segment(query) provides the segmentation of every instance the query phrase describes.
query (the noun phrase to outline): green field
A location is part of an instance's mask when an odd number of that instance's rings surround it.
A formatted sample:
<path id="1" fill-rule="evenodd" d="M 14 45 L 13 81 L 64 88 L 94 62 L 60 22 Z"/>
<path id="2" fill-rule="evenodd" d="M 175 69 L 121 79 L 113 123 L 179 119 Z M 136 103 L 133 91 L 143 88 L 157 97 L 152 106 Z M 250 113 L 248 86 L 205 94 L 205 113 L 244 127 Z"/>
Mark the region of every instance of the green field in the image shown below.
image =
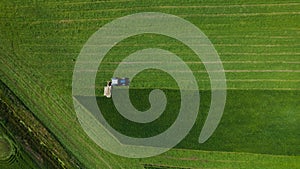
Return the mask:
<path id="1" fill-rule="evenodd" d="M 25 151 L 20 147 L 19 143 L 14 142 L 14 140 L 10 138 L 11 136 L 6 133 L 4 128 L 3 127 L 1 122 L 0 124 L 0 168 L 11 169 L 19 168 L 28 169 L 33 169 L 38 168 L 38 167 L 32 157 L 29 156 L 26 151 Z"/>
<path id="2" fill-rule="evenodd" d="M 295 111 L 300 109 L 300 107 L 296 104 L 300 101 L 299 97 L 300 91 L 240 91 L 229 91 L 227 98 L 227 103 L 221 123 L 213 136 L 205 144 L 198 144 L 198 138 L 208 110 L 210 101 L 210 92 L 207 91 L 201 92 L 201 104 L 197 121 L 190 133 L 176 148 L 202 150 L 239 152 L 246 152 L 267 154 L 288 155 L 300 155 L 299 148 L 299 143 L 300 137 L 297 133 L 300 128 L 296 122 L 300 119 L 299 113 Z M 148 124 L 143 124 L 130 122 L 118 113 L 111 100 L 101 97 L 98 100 L 99 107 L 103 110 L 104 116 L 113 128 L 124 134 L 135 137 L 147 137 L 154 136 L 166 130 L 175 120 L 177 116 L 175 112 L 179 111 L 180 100 L 179 93 L 175 91 L 166 91 L 169 103 L 163 115 L 158 119 Z M 134 100 L 133 104 L 139 109 L 145 108 L 145 104 L 141 104 L 148 101 L 148 91 L 135 90 L 134 93 L 139 93 L 131 100 Z M 259 104 L 264 106 L 259 107 L 254 106 Z M 288 98 L 279 97 L 283 95 Z M 273 121 L 267 122 L 269 118 Z M 271 104 L 274 106 L 269 106 Z"/>
<path id="3" fill-rule="evenodd" d="M 9 157 L 12 151 L 12 148 L 10 144 L 6 138 L 0 138 L 0 148 L 1 152 L 0 157 L 1 160 L 5 159 L 4 160 Z"/>
<path id="4" fill-rule="evenodd" d="M 153 2 L 149 1 L 114 0 L 110 1 L 63 1 L 50 0 L 46 2 L 23 0 L 3 0 L 0 4 L 0 79 L 13 91 L 35 116 L 55 137 L 85 168 L 165 168 L 300 168 L 300 105 L 300 15 L 300 3 L 294 0 L 245 1 L 247 0 L 220 1 L 212 0 L 190 1 L 176 0 L 168 1 L 158 0 Z M 226 75 L 228 91 L 224 115 L 218 128 L 209 140 L 203 144 L 199 144 L 197 140 L 209 108 L 210 100 L 210 82 L 204 65 L 189 48 L 180 42 L 169 37 L 151 34 L 138 35 L 126 39 L 116 44 L 107 54 L 99 67 L 96 80 L 96 90 L 98 105 L 103 111 L 105 117 L 113 127 L 122 133 L 137 137 L 148 137 L 166 130 L 176 118 L 180 102 L 177 83 L 168 75 L 160 70 L 145 70 L 133 79 L 130 85 L 131 100 L 136 109 L 143 110 L 149 109 L 148 94 L 151 89 L 159 88 L 164 90 L 168 99 L 168 104 L 162 117 L 147 125 L 136 124 L 125 119 L 117 113 L 111 100 L 102 97 L 103 87 L 108 79 L 112 76 L 117 65 L 128 55 L 139 50 L 149 48 L 160 48 L 173 52 L 186 62 L 196 78 L 200 90 L 201 100 L 199 113 L 196 123 L 187 137 L 173 149 L 156 157 L 141 159 L 130 159 L 114 155 L 100 148 L 85 134 L 78 121 L 73 107 L 72 92 L 72 76 L 76 59 L 88 38 L 101 27 L 117 18 L 139 12 L 161 12 L 175 15 L 183 18 L 200 28 L 212 42 L 222 61 Z"/>

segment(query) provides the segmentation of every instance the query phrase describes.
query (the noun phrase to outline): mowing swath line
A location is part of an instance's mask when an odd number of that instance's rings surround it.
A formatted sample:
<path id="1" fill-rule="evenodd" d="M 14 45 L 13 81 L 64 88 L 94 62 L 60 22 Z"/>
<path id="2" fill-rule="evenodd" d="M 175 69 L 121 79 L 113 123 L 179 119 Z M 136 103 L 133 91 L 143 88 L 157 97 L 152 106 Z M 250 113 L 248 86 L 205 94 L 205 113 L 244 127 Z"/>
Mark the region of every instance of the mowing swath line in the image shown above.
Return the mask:
<path id="1" fill-rule="evenodd" d="M 218 52 L 219 54 L 224 55 L 245 55 L 254 56 L 252 55 L 259 56 L 287 56 L 285 55 L 291 56 L 300 55 L 300 53 L 294 52 L 296 53 L 290 52 L 273 53 L 254 53 L 256 52 L 250 53 L 242 53 L 222 52 Z M 48 54 L 54 55 L 52 54 L 69 55 L 78 55 L 78 52 L 56 52 L 52 51 L 54 52 L 31 52 L 35 55 L 44 55 Z M 179 54 L 190 54 L 190 52 L 176 52 Z M 89 55 L 99 55 L 99 53 L 89 53 Z M 203 54 L 205 54 L 204 52 Z"/>
<path id="2" fill-rule="evenodd" d="M 237 38 L 254 38 L 258 39 L 256 38 L 267 39 L 299 39 L 299 37 L 293 36 L 267 36 L 259 35 L 261 36 L 253 35 L 234 35 L 230 36 L 224 35 L 211 35 L 208 37 L 215 38 L 225 38 L 223 39 L 230 38 L 228 39 Z"/>
<path id="3" fill-rule="evenodd" d="M 175 15 L 177 16 L 186 17 L 203 16 L 251 16 L 264 15 L 268 15 L 272 13 L 265 13 L 267 12 L 261 13 L 247 12 L 249 13 L 207 13 L 189 14 L 185 14 Z M 94 13 L 99 12 L 97 13 L 106 12 L 114 12 L 129 11 L 126 9 L 104 9 L 102 10 L 91 10 L 84 12 L 87 13 Z M 141 8 L 135 7 L 137 8 L 130 8 L 130 10 L 149 10 L 149 8 L 154 9 L 164 9 L 166 8 L 154 7 L 145 7 Z M 297 11 L 293 11 L 295 12 L 274 12 L 271 14 L 275 15 L 279 15 L 294 14 L 298 14 Z M 63 11 L 61 12 L 56 12 L 59 14 L 66 14 L 75 13 L 79 11 Z M 174 9 L 176 9 L 175 7 Z"/>
<path id="4" fill-rule="evenodd" d="M 161 168 L 162 167 L 169 168 L 172 167 L 170 168 L 181 169 L 201 169 L 199 168 L 190 167 L 180 166 L 171 165 L 161 164 L 147 163 L 140 163 L 140 164 L 145 166 L 150 165 L 152 165 L 149 167 L 160 167 Z M 160 168 L 156 168 L 158 169 Z"/>
<path id="5" fill-rule="evenodd" d="M 248 65 L 255 64 L 300 64 L 300 62 L 298 61 L 231 61 L 213 62 L 208 62 L 192 61 L 188 61 L 184 63 L 191 65 L 214 64 L 218 64 L 222 63 L 223 65 L 228 64 L 233 64 L 231 65 L 238 64 L 250 64 Z M 43 63 L 44 66 L 55 65 L 68 64 L 73 64 L 73 62 L 71 63 L 71 62 L 67 60 L 65 61 L 48 61 Z M 136 64 L 141 63 L 145 64 L 149 63 L 150 65 L 150 62 L 131 62 L 133 63 L 127 62 L 101 62 L 101 64 L 110 64 L 117 65 L 121 63 L 126 64 Z M 78 61 L 78 63 L 85 64 L 94 64 L 94 62 L 88 61 Z M 32 62 L 31 66 L 32 65 L 41 65 L 40 61 L 36 61 L 38 62 Z M 151 64 L 155 63 L 159 64 L 162 62 L 151 62 Z M 180 63 L 174 62 L 171 63 L 174 64 L 178 64 Z M 300 67 L 299 68 L 300 70 Z"/>
<path id="6" fill-rule="evenodd" d="M 300 78 L 299 80 L 289 80 L 273 79 L 226 79 L 226 81 L 231 82 L 300 82 Z M 214 81 L 219 81 L 221 80 L 215 79 L 211 80 Z M 202 81 L 210 81 L 208 80 L 199 80 Z"/>
<path id="7" fill-rule="evenodd" d="M 113 3 L 128 2 L 132 2 L 135 0 L 104 0 L 106 1 L 101 1 L 87 2 L 81 1 L 83 2 L 47 2 L 47 7 L 50 7 L 50 5 L 67 5 L 65 6 L 74 5 L 91 4 L 98 4 Z M 33 6 L 31 5 L 23 5 L 21 6 L 17 6 L 17 9 L 27 8 L 31 8 Z M 13 7 L 7 7 L 4 9 L 16 9 Z"/>
<path id="8" fill-rule="evenodd" d="M 202 159 L 195 157 L 185 158 L 179 157 L 175 157 L 164 155 L 159 156 L 167 159 L 177 160 L 186 161 L 195 161 L 210 162 L 214 162 L 229 163 L 246 163 L 249 161 L 245 161 L 231 160 L 216 160 Z"/>
<path id="9" fill-rule="evenodd" d="M 74 40 L 78 40 L 82 41 L 83 37 L 75 36 L 70 36 L 67 34 L 73 31 L 80 31 L 78 30 L 85 31 L 92 31 L 94 32 L 98 30 L 101 26 L 92 26 L 88 28 L 64 28 L 60 29 L 60 34 L 65 33 L 65 35 L 63 36 L 66 41 L 66 39 L 70 40 L 70 39 Z M 272 42 L 272 44 L 291 43 L 291 39 L 292 40 L 296 41 L 300 39 L 300 35 L 299 37 L 295 36 L 293 37 L 289 37 L 285 38 L 284 36 L 280 37 L 281 36 L 274 36 L 268 35 L 271 37 L 259 37 L 262 35 L 258 34 L 256 39 L 262 39 L 266 40 L 271 39 L 280 39 L 280 41 Z M 254 41 L 254 37 L 252 37 L 239 36 L 239 34 L 236 35 L 231 36 L 233 37 L 229 37 L 223 36 L 225 37 L 219 37 L 219 39 L 225 39 L 232 40 L 238 38 L 249 38 L 246 40 L 250 40 L 250 38 L 253 38 Z M 61 38 L 61 35 L 57 36 L 52 36 L 47 38 L 47 40 L 57 40 L 58 37 Z M 214 35 L 209 35 L 208 37 L 212 40 L 218 40 L 218 37 Z M 31 39 L 27 39 L 28 41 L 24 41 L 29 44 L 37 43 L 37 41 L 31 42 L 29 40 Z M 214 26 L 219 28 L 223 27 L 222 24 L 214 24 Z M 57 28 L 52 28 L 47 31 L 52 31 Z M 18 37 L 27 37 L 22 34 Z M 264 30 L 260 30 L 262 31 L 256 33 L 260 33 L 265 32 Z M 46 42 L 50 44 L 54 42 L 48 41 Z M 244 42 L 240 44 L 246 44 L 248 43 Z M 59 43 L 57 44 L 61 43 L 58 41 L 54 43 Z M 30 24 L 33 22 L 27 22 Z M 38 39 L 40 41 L 44 39 Z M 208 25 L 210 24 L 206 24 L 204 25 Z M 86 38 L 85 36 L 84 39 Z M 5 39 L 8 40 L 10 39 Z"/>
<path id="10" fill-rule="evenodd" d="M 260 15 L 264 16 L 268 16 L 283 15 L 291 15 L 300 14 L 300 12 L 296 11 L 292 11 L 288 12 L 269 12 L 253 13 L 224 13 L 206 14 L 183 14 L 177 15 L 175 16 L 184 17 L 191 17 L 206 16 L 210 17 L 227 16 L 260 16 Z M 79 19 L 75 19 L 72 21 L 80 21 Z M 88 18 L 85 20 L 89 20 Z M 107 19 L 106 17 L 105 19 Z"/>
<path id="11" fill-rule="evenodd" d="M 296 12 L 278 12 L 260 13 L 250 13 L 226 14 L 192 14 L 176 15 L 179 17 L 183 17 L 181 18 L 188 17 L 197 17 L 201 16 L 212 17 L 220 17 L 233 16 L 237 17 L 254 16 L 267 16 L 286 15 L 296 15 L 300 14 L 300 12 Z M 104 18 L 100 18 L 94 19 L 96 18 L 75 19 L 59 20 L 44 20 L 34 21 L 30 23 L 31 25 L 43 23 L 64 23 L 79 22 L 96 21 L 100 21 L 113 20 L 117 18 L 113 17 L 108 17 L 106 18 L 102 17 Z M 20 24 L 24 24 L 29 23 L 25 21 L 21 21 L 23 22 L 17 22 Z"/>
<path id="12" fill-rule="evenodd" d="M 296 80 L 289 80 L 273 79 L 226 79 L 227 82 L 300 82 L 300 79 Z M 224 80 L 214 79 L 202 79 L 197 81 L 202 82 L 217 81 L 222 81 Z M 153 80 L 151 79 L 147 80 L 146 78 L 145 80 L 142 81 L 145 82 L 153 82 Z M 188 80 L 177 80 L 180 81 L 190 81 Z"/>
<path id="13" fill-rule="evenodd" d="M 289 6 L 300 5 L 300 3 L 281 3 L 277 4 L 244 4 L 228 5 L 227 4 L 221 5 L 214 5 L 210 6 L 212 5 L 196 6 L 163 6 L 164 9 L 164 7 L 169 8 L 224 8 L 241 7 L 258 7 L 275 6 Z"/>
<path id="14" fill-rule="evenodd" d="M 264 72 L 291 72 L 295 73 L 293 72 L 297 73 L 300 72 L 300 70 L 225 70 L 224 72 L 253 72 L 257 73 Z M 210 71 L 213 72 L 221 72 L 223 71 Z"/>
<path id="15" fill-rule="evenodd" d="M 263 64 L 270 63 L 291 64 L 300 64 L 300 61 L 276 61 L 270 60 L 262 61 L 244 60 L 238 60 L 236 61 L 231 61 L 211 62 L 192 61 L 187 61 L 184 63 L 189 64 L 220 64 L 218 63 L 227 64 Z M 115 64 L 117 65 L 121 63 L 126 64 L 136 64 L 140 63 L 145 64 L 149 63 L 150 64 L 156 63 L 158 64 L 162 62 L 116 62 L 112 62 L 104 61 L 100 63 L 103 64 Z M 48 65 L 55 64 L 53 65 L 62 64 L 70 64 L 70 61 L 43 61 L 43 64 Z M 87 61 L 76 61 L 79 63 L 93 64 L 95 62 Z M 171 62 L 173 65 L 173 63 L 176 64 L 180 62 Z M 40 64 L 40 62 L 36 62 L 39 64 Z M 74 64 L 72 61 L 71 64 Z"/>
<path id="16" fill-rule="evenodd" d="M 273 53 L 257 53 L 253 52 L 249 53 L 243 53 L 235 52 L 237 53 L 229 52 L 219 52 L 219 54 L 228 55 L 250 55 L 261 56 L 265 56 L 263 55 L 268 56 L 274 56 L 289 55 L 300 55 L 300 53 L 296 52 L 292 53 L 294 52 L 289 52 Z"/>
<path id="17" fill-rule="evenodd" d="M 225 4 L 221 6 L 222 5 L 206 5 L 200 6 L 196 5 L 192 6 L 188 5 L 178 6 L 158 6 L 158 7 L 170 9 L 177 8 L 181 8 L 179 9 L 186 8 L 225 8 L 244 7 L 262 7 L 279 6 L 277 7 L 286 6 L 295 6 L 300 5 L 300 3 L 281 3 L 275 4 L 269 3 L 271 4 L 235 4 L 231 5 Z M 110 0 L 106 1 L 102 1 L 86 2 L 83 1 L 79 2 L 47 2 L 47 6 L 54 5 L 67 5 L 65 6 L 74 5 L 91 4 L 110 3 L 131 2 L 134 2 L 134 0 Z M 18 8 L 26 8 L 31 7 L 33 6 L 25 5 L 21 5 L 23 6 L 18 6 Z M 124 8 L 124 10 L 129 9 L 131 8 Z M 7 8 L 10 9 L 12 8 Z"/>
<path id="18" fill-rule="evenodd" d="M 246 7 L 259 7 L 282 6 L 291 6 L 300 5 L 299 3 L 282 3 L 280 4 L 246 4 L 226 5 L 222 6 L 218 5 L 214 5 L 194 6 L 162 6 L 150 7 L 152 9 L 177 9 L 194 8 L 198 9 L 203 8 L 227 8 Z M 94 4 L 106 2 L 110 2 L 114 3 L 121 2 L 132 2 L 132 0 L 119 0 L 117 1 L 107 1 L 87 2 L 78 2 L 64 3 L 48 2 L 48 6 L 47 4 L 48 8 L 50 6 L 49 4 L 56 5 L 75 5 L 90 4 Z M 89 10 L 89 12 L 93 12 L 114 11 L 119 11 L 138 10 L 149 9 L 149 7 L 136 7 L 134 8 L 127 8 L 113 9 L 93 10 Z M 18 9 L 23 8 L 29 8 L 33 6 L 28 6 L 24 5 L 22 6 L 18 6 Z M 77 11 L 69 11 L 71 10 L 65 12 L 71 13 L 69 12 L 79 12 Z M 8 9 L 15 9 L 13 8 L 5 8 Z"/>
<path id="19" fill-rule="evenodd" d="M 241 87 L 239 88 L 229 87 L 227 88 L 216 88 L 213 90 L 255 90 L 264 91 L 262 90 L 270 91 L 274 90 L 277 91 L 299 91 L 300 89 L 300 88 L 249 88 Z M 172 87 L 161 87 L 158 89 L 173 90 L 178 90 L 178 88 Z M 148 87 L 132 87 L 131 89 L 143 90 L 148 89 L 150 88 Z M 203 87 L 198 89 L 203 90 L 208 90 L 212 89 L 210 87 L 208 88 Z M 93 87 L 95 86 L 89 88 L 103 89 L 102 85 L 101 87 Z M 187 88 L 186 90 L 188 90 Z"/>
<path id="20" fill-rule="evenodd" d="M 82 30 L 80 31 L 84 30 L 86 31 L 87 30 L 94 30 L 94 31 L 98 29 L 100 27 L 78 27 L 76 28 L 62 28 L 61 27 L 60 32 L 66 32 L 73 31 Z M 211 26 L 219 27 L 230 26 L 229 24 L 215 23 L 208 23 L 205 25 L 209 26 L 213 27 Z M 61 20 L 63 22 L 61 23 L 69 24 L 69 20 L 67 19 Z M 26 23 L 30 24 L 34 21 L 29 21 Z M 290 39 L 298 39 L 295 37 L 290 37 Z M 236 36 L 232 36 L 233 39 Z M 271 36 L 270 38 L 272 38 Z"/>
<path id="21" fill-rule="evenodd" d="M 283 91 L 299 91 L 300 89 L 300 88 L 228 88 L 224 89 L 220 89 L 223 90 L 265 90 L 270 91 L 274 90 Z"/>
<path id="22" fill-rule="evenodd" d="M 278 4 L 242 4 L 230 5 L 224 4 L 224 6 L 218 5 L 212 5 L 196 6 L 168 6 L 174 8 L 172 7 L 192 8 L 214 8 L 235 7 L 254 7 L 271 6 L 284 6 L 299 5 L 299 3 L 280 3 Z M 102 3 L 98 1 L 96 2 L 84 2 L 68 3 L 64 3 L 64 5 L 76 5 L 85 4 L 92 3 L 90 4 L 97 3 Z M 132 2 L 132 0 L 127 0 L 121 1 L 123 0 L 117 0 L 116 2 Z M 109 2 L 113 2 L 115 1 L 107 1 Z"/>
<path id="23" fill-rule="evenodd" d="M 290 45 L 284 44 L 262 44 L 256 45 L 250 44 L 221 44 L 215 43 L 214 46 L 222 46 L 239 47 L 295 47 L 299 46 L 300 48 L 300 44 L 294 44 Z M 58 47 L 79 47 L 83 46 L 79 44 L 77 45 L 66 45 L 60 44 L 62 45 L 55 44 L 57 45 L 51 45 L 39 44 L 35 45 L 21 44 L 20 46 L 32 47 L 34 46 L 47 47 L 45 46 Z M 139 46 L 144 47 L 142 46 L 146 46 L 150 45 L 145 43 L 146 44 L 139 43 L 141 44 L 133 44 L 119 45 L 117 46 L 121 47 L 125 46 L 123 47 Z M 156 44 L 159 46 L 183 46 L 176 43 L 168 43 L 166 44 Z M 104 45 L 84 45 L 87 46 L 106 46 Z M 211 46 L 209 45 L 196 45 L 199 46 Z M 191 44 L 190 46 L 192 46 Z"/>
<path id="24" fill-rule="evenodd" d="M 83 2 L 64 2 L 63 5 L 75 5 L 90 4 L 105 3 L 109 2 L 110 3 L 128 2 L 134 2 L 134 0 L 108 0 L 104 1 L 100 1 L 88 2 L 81 1 Z M 50 2 L 50 4 L 57 4 L 57 2 Z M 59 2 L 58 4 L 60 4 Z"/>
<path id="25" fill-rule="evenodd" d="M 230 35 L 232 36 L 226 35 L 209 35 L 210 38 L 223 39 L 243 38 L 253 38 L 258 39 L 256 38 L 263 39 L 280 39 L 281 41 L 282 43 L 282 39 L 287 39 L 288 42 L 291 39 L 300 39 L 300 35 L 299 37 L 295 36 L 272 36 L 254 35 Z M 59 29 L 62 31 L 82 30 L 95 30 L 95 28 L 87 27 L 78 27 L 74 28 L 65 28 Z M 42 44 L 36 44 L 30 43 L 32 44 L 19 44 L 22 45 L 36 45 L 38 46 Z M 204 24 L 207 25 L 223 25 L 223 24 L 216 23 L 214 24 Z M 70 36 L 70 37 L 74 38 L 78 38 L 79 37 Z M 229 24 L 224 24 L 224 25 L 228 25 Z M 64 36 L 64 37 L 68 37 L 69 36 Z M 10 40 L 8 39 L 3 39 L 6 40 Z M 28 23 L 30 23 L 29 21 Z"/>
<path id="26" fill-rule="evenodd" d="M 269 63 L 274 64 L 272 63 L 289 64 L 300 64 L 300 62 L 298 61 L 256 61 L 248 60 L 250 61 L 244 60 L 246 61 L 229 61 L 213 62 L 214 61 L 210 62 L 192 61 L 187 61 L 184 63 L 189 64 L 217 64 L 221 63 L 226 64 L 264 64 Z M 102 62 L 102 64 L 119 64 L 121 63 L 126 64 L 141 63 L 145 64 L 150 62 Z M 58 64 L 62 62 L 60 62 L 46 62 L 46 64 Z M 92 63 L 94 62 L 86 61 L 82 61 L 80 62 L 77 63 Z M 178 62 L 171 62 L 175 64 Z M 156 62 L 151 62 L 151 64 L 155 63 Z M 162 62 L 157 62 L 158 64 Z"/>
<path id="27" fill-rule="evenodd" d="M 211 8 L 235 8 L 246 7 L 242 5 L 238 5 L 234 6 L 233 5 L 215 6 L 207 6 L 203 5 L 205 6 L 149 6 L 140 7 L 122 8 L 112 8 L 98 9 L 94 9 L 86 11 L 86 13 L 104 12 L 117 12 L 135 10 L 143 10 L 148 9 L 146 10 L 153 9 L 151 10 L 166 9 L 188 9 L 195 8 L 193 9 Z M 79 11 L 71 10 L 65 10 L 63 11 L 58 11 L 57 13 L 61 14 L 61 13 L 65 14 L 66 13 L 75 13 Z M 300 4 L 295 4 L 291 5 L 280 5 L 283 6 L 295 6 L 300 5 Z M 265 6 L 259 6 L 262 7 L 267 7 Z M 271 5 L 274 6 L 275 4 Z M 257 9 L 256 7 L 255 9 Z M 278 9 L 280 9 L 279 7 Z"/>
<path id="28" fill-rule="evenodd" d="M 287 73 L 299 73 L 300 71 L 300 70 L 223 70 L 217 70 L 215 71 L 209 71 L 212 72 L 216 72 L 214 73 L 221 72 L 227 72 L 232 73 L 230 72 L 245 73 L 260 73 L 269 72 L 276 73 L 280 72 Z M 87 69 L 83 70 L 76 70 L 79 72 L 114 72 L 114 70 L 100 70 Z M 61 72 L 74 71 L 71 69 L 57 69 L 56 68 L 57 72 Z M 184 73 L 189 71 L 181 71 L 175 70 L 174 71 L 170 71 L 168 72 Z M 198 71 L 194 71 L 192 72 L 199 73 L 207 73 L 207 71 L 203 70 L 204 71 L 200 70 Z M 128 71 L 126 72 L 132 72 L 130 71 L 126 70 Z"/>

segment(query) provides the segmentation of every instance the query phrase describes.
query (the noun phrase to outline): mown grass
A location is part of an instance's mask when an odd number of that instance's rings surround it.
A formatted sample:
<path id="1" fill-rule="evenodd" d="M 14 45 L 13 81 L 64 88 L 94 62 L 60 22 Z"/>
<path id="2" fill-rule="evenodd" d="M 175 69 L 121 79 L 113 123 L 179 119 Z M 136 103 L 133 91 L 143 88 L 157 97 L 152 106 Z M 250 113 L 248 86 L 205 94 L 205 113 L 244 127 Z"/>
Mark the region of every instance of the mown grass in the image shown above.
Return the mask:
<path id="1" fill-rule="evenodd" d="M 0 160 L 2 160 L 8 158 L 10 156 L 12 149 L 11 145 L 10 144 L 7 139 L 1 136 L 0 137 Z"/>
<path id="2" fill-rule="evenodd" d="M 237 72 L 226 72 L 229 88 L 239 90 L 263 89 L 270 90 L 299 90 L 300 75 L 299 70 L 299 13 L 299 3 L 293 0 L 249 1 L 239 0 L 229 1 L 183 1 L 179 0 L 171 1 L 142 1 L 138 2 L 132 1 L 85 2 L 75 1 L 48 1 L 44 3 L 18 0 L 14 1 L 6 0 L 0 3 L 0 33 L 0 77 L 21 99 L 31 110 L 57 137 L 61 143 L 74 153 L 77 158 L 89 168 L 141 168 L 140 161 L 117 157 L 101 150 L 85 135 L 78 122 L 73 108 L 71 92 L 72 77 L 74 62 L 86 40 L 100 27 L 118 17 L 138 12 L 151 11 L 164 12 L 181 16 L 199 27 L 211 40 L 223 61 L 240 61 L 235 63 L 224 63 L 225 70 L 234 70 Z M 168 49 L 172 49 L 187 60 L 192 56 L 183 46 L 177 43 L 163 41 L 164 37 L 158 37 L 153 40 L 137 40 L 129 39 L 123 42 L 129 45 L 115 49 L 113 58 L 117 60 L 128 50 L 138 50 L 137 43 L 145 47 L 164 42 Z M 248 106 L 253 106 L 249 112 L 256 118 L 268 118 L 268 113 L 262 110 L 276 111 L 266 106 L 262 107 L 261 101 L 251 105 L 250 101 L 255 101 L 256 94 L 266 101 L 259 91 L 251 93 L 247 91 L 242 97 L 249 97 Z M 161 160 L 160 156 L 153 159 L 153 163 L 175 164 L 182 163 L 181 166 L 199 167 L 198 162 L 183 162 L 179 160 Z M 206 73 L 195 72 L 200 88 L 206 90 L 209 86 Z M 248 155 L 263 166 L 271 167 L 263 164 L 272 161 L 278 164 L 278 158 L 253 158 L 257 155 Z M 231 117 L 236 120 L 224 123 L 219 126 L 238 126 L 242 122 L 237 121 L 237 117 L 246 117 L 246 114 Z M 157 84 L 137 80 L 136 87 L 150 88 Z M 266 133 L 275 134 L 271 126 L 263 129 L 261 133 L 265 137 Z M 228 162 L 223 168 L 239 168 L 240 164 Z M 285 113 L 277 117 L 272 116 L 277 126 L 277 120 L 286 117 Z M 100 70 L 99 76 L 106 80 L 109 75 Z M 294 160 L 294 157 L 282 158 L 284 164 Z M 162 81 L 159 87 L 173 88 L 169 84 Z M 153 75 L 149 74 L 150 79 L 164 77 L 163 74 Z M 241 167 L 256 168 L 253 164 L 247 163 Z M 99 79 L 97 88 L 102 89 L 103 81 Z M 292 165 L 278 165 L 284 168 L 297 168 Z M 234 158 L 251 158 L 243 154 Z M 233 151 L 246 151 L 242 146 Z M 234 149 L 227 142 L 226 150 Z M 210 166 L 203 165 L 203 167 L 222 166 L 220 163 Z M 240 69 L 251 70 L 255 72 L 236 71 Z M 265 113 L 257 115 L 256 108 Z M 202 158 L 215 158 L 216 154 L 211 155 Z M 279 92 L 278 97 L 290 94 Z M 213 149 L 214 145 L 206 145 L 208 149 Z M 258 70 L 271 70 L 271 72 L 254 71 Z M 112 71 L 112 66 L 107 66 L 107 70 Z M 235 98 L 233 102 L 238 102 L 240 98 Z M 189 64 L 192 68 L 198 64 Z M 279 70 L 290 70 L 290 72 L 283 72 Z M 218 134 L 222 135 L 222 131 L 217 130 Z M 244 107 L 240 106 L 241 110 L 243 114 Z M 253 124 L 253 120 L 247 123 Z M 230 131 L 224 130 L 230 135 Z M 259 133 L 254 137 L 259 137 Z M 290 153 L 284 151 L 280 153 Z M 237 131 L 239 134 L 243 131 Z M 267 93 L 262 94 L 273 95 Z"/>

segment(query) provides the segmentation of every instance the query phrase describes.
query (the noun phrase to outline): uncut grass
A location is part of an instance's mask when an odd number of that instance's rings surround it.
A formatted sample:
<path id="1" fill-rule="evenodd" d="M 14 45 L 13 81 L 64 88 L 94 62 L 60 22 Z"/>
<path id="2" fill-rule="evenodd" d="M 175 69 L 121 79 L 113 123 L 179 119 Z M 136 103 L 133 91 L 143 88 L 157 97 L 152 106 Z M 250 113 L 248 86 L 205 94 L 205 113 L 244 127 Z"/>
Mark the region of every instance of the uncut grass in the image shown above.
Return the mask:
<path id="1" fill-rule="evenodd" d="M 206 151 L 195 151 L 179 149 L 174 149 L 159 156 L 151 158 L 142 159 L 141 162 L 143 164 L 150 164 L 160 166 L 163 164 L 169 166 L 198 168 L 199 166 L 202 168 L 258 168 L 256 169 L 265 168 L 276 168 L 280 169 L 285 168 L 299 168 L 300 165 L 299 160 L 299 156 L 279 156 L 259 154 L 243 153 L 220 152 Z"/>
<path id="2" fill-rule="evenodd" d="M 193 128 L 184 140 L 176 147 L 180 149 L 192 149 L 216 151 L 245 152 L 269 154 L 282 155 L 300 155 L 300 135 L 297 134 L 300 128 L 297 122 L 300 120 L 300 116 L 297 112 L 300 106 L 296 104 L 300 101 L 299 97 L 300 91 L 242 91 L 238 90 L 234 91 L 229 90 L 228 92 L 225 110 L 221 121 L 216 131 L 208 141 L 202 144 L 198 144 L 198 138 L 210 105 L 210 91 L 201 91 L 201 104 L 197 120 Z M 156 120 L 148 124 L 140 124 L 129 121 L 120 115 L 114 107 L 111 99 L 102 97 L 98 97 L 98 104 L 104 116 L 111 126 L 123 134 L 135 137 L 148 137 L 156 135 L 167 129 L 174 121 L 177 115 L 180 106 L 180 93 L 175 90 L 165 90 L 168 101 L 167 107 L 163 115 Z M 133 90 L 130 91 L 132 104 L 139 110 L 145 110 L 150 107 L 148 100 L 148 95 L 150 90 Z"/>

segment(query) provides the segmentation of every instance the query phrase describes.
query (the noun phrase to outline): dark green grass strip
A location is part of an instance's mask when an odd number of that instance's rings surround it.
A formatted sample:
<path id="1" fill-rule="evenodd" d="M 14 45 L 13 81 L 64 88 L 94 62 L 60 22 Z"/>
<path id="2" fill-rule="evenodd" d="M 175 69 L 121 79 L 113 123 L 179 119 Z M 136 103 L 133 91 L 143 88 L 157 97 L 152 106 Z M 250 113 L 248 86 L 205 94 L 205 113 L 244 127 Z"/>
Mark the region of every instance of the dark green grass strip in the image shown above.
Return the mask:
<path id="1" fill-rule="evenodd" d="M 253 91 L 241 90 L 228 91 L 225 110 L 221 121 L 217 129 L 210 139 L 203 144 L 198 144 L 198 138 L 210 105 L 210 91 L 201 91 L 201 103 L 198 118 L 193 128 L 187 136 L 177 147 L 181 149 L 192 149 L 218 151 L 226 151 L 245 152 L 271 154 L 286 155 L 300 155 L 300 137 L 299 133 L 300 127 L 299 123 L 300 117 L 299 111 L 300 109 L 299 101 L 300 91 L 271 91 L 255 90 Z M 164 113 L 161 117 L 150 123 L 146 124 L 135 123 L 126 119 L 120 115 L 114 107 L 112 100 L 102 97 L 98 97 L 98 104 L 104 116 L 111 126 L 120 132 L 127 135 L 135 137 L 147 137 L 155 135 L 167 129 L 174 121 L 178 113 L 180 102 L 180 93 L 175 90 L 164 90 L 168 99 L 167 107 Z M 141 111 L 149 108 L 148 95 L 151 90 L 130 90 L 131 100 L 134 106 Z"/>

